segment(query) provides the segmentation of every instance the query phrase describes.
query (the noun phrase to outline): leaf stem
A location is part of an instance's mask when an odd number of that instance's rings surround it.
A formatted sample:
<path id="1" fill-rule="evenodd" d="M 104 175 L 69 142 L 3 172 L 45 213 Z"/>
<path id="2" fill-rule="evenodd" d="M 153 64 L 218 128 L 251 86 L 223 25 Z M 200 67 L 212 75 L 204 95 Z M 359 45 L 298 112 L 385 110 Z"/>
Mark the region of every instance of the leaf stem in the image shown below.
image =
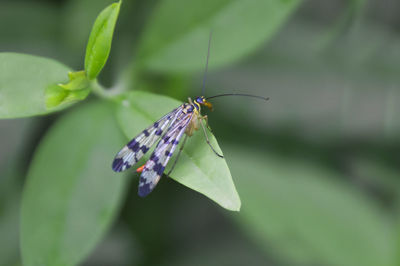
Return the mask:
<path id="1" fill-rule="evenodd" d="M 93 93 L 97 95 L 98 97 L 103 98 L 110 98 L 110 96 L 108 90 L 100 84 L 99 83 L 97 80 L 98 79 L 96 79 L 91 82 L 90 86 L 92 89 Z"/>
<path id="2" fill-rule="evenodd" d="M 90 87 L 91 87 L 94 94 L 99 97 L 105 99 L 109 100 L 113 100 L 117 98 L 117 96 L 118 96 L 125 92 L 125 90 L 124 86 L 120 86 L 118 85 L 108 89 L 104 87 L 95 79 L 96 80 L 91 81 Z"/>

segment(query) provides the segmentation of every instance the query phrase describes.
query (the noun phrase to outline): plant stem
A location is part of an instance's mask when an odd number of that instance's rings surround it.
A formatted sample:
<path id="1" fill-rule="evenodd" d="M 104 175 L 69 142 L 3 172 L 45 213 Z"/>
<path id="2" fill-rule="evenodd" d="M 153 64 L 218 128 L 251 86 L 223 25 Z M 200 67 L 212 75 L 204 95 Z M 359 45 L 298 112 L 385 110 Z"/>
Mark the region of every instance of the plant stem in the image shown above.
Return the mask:
<path id="1" fill-rule="evenodd" d="M 111 100 L 115 100 L 117 99 L 119 95 L 121 95 L 124 91 L 123 87 L 116 86 L 109 89 L 107 89 L 100 84 L 99 83 L 97 80 L 93 80 L 90 85 L 94 94 L 99 97 L 104 99 Z"/>
<path id="2" fill-rule="evenodd" d="M 103 98 L 110 98 L 110 94 L 107 90 L 107 89 L 102 86 L 97 80 L 93 80 L 90 84 L 90 86 L 92 89 L 93 93 L 97 95 L 98 97 Z"/>

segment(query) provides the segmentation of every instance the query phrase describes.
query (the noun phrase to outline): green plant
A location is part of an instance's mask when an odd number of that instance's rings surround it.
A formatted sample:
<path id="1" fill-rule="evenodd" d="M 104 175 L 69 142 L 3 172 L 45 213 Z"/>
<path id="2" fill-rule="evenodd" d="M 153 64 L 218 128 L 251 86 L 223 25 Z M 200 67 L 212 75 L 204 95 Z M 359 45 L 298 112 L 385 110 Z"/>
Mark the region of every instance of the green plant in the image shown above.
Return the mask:
<path id="1" fill-rule="evenodd" d="M 128 177 L 113 173 L 109 164 L 118 148 L 148 125 L 181 103 L 171 98 L 137 90 L 139 85 L 123 79 L 117 81 L 115 87 L 106 90 L 97 79 L 109 56 L 114 32 L 121 6 L 119 2 L 110 5 L 99 14 L 92 29 L 86 49 L 84 70 L 76 71 L 54 60 L 25 54 L 9 53 L 0 53 L 0 118 L 6 119 L 45 115 L 68 109 L 81 102 L 86 102 L 62 116 L 48 132 L 37 149 L 27 175 L 27 180 L 22 197 L 21 243 L 24 265 L 75 265 L 85 258 L 108 229 L 120 207 Z M 181 0 L 169 0 L 161 2 L 147 26 L 139 43 L 135 63 L 129 66 L 128 71 L 139 81 L 147 72 L 170 73 L 182 72 L 191 73 L 202 70 L 209 31 L 213 29 L 215 37 L 212 56 L 213 67 L 222 67 L 250 53 L 273 34 L 299 2 L 295 0 L 287 1 L 209 1 L 196 4 Z M 216 160 L 215 156 L 203 142 L 201 134 L 196 134 L 191 140 L 171 178 L 205 195 L 226 209 L 239 211 L 240 201 L 225 160 Z M 177 6 L 186 11 L 176 15 L 172 10 Z M 218 147 L 217 141 L 211 136 L 212 143 Z M 87 100 L 92 93 L 93 100 Z"/>
<path id="2" fill-rule="evenodd" d="M 21 252 L 24 265 L 316 265 L 353 266 L 399 265 L 399 139 L 399 119 L 400 93 L 398 89 L 398 33 L 392 30 L 399 24 L 390 18 L 395 13 L 396 0 L 370 2 L 363 0 L 337 1 L 309 0 L 269 42 L 263 43 L 296 5 L 297 1 L 279 0 L 258 1 L 224 0 L 211 1 L 145 0 L 123 0 L 107 63 L 96 78 L 90 80 L 84 70 L 85 48 L 92 24 L 102 9 L 116 0 L 10 0 L 0 2 L 0 50 L 22 52 L 56 59 L 68 68 L 44 58 L 17 54 L 8 57 L 1 53 L 0 108 L 2 117 L 34 117 L 0 120 L 0 265 L 21 265 Z M 155 119 L 191 96 L 197 96 L 200 89 L 210 27 L 214 31 L 206 96 L 237 91 L 268 96 L 272 99 L 266 104 L 233 98 L 213 99 L 215 111 L 209 114 L 209 122 L 223 151 L 242 203 L 239 212 L 228 212 L 213 201 L 169 178 L 163 178 L 155 191 L 145 199 L 137 196 L 137 174 L 114 174 L 110 169 L 112 158 L 121 146 Z M 199 169 L 187 153 L 207 162 L 204 170 L 208 170 L 211 159 L 220 159 L 211 154 L 200 131 L 190 141 L 174 175 L 187 185 L 196 180 L 214 201 L 228 205 L 226 185 L 210 182 L 198 175 Z M 104 19 L 117 9 L 115 5 L 102 15 Z M 100 58 L 105 60 L 108 49 L 103 49 Z M 96 73 L 102 65 L 102 60 L 91 72 Z M 23 209 L 21 219 L 20 210 L 21 197 Z"/>

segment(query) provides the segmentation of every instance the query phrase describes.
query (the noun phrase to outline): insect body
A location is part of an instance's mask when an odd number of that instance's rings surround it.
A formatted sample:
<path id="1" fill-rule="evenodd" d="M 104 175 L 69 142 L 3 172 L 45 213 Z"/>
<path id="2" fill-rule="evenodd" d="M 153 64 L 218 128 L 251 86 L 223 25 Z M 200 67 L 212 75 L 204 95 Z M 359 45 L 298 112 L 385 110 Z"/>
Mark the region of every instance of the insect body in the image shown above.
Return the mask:
<path id="1" fill-rule="evenodd" d="M 139 184 L 138 194 L 143 197 L 149 194 L 157 184 L 161 177 L 167 165 L 183 135 L 186 134 L 185 138 L 174 164 L 168 174 L 172 171 L 179 157 L 181 151 L 186 141 L 186 136 L 192 136 L 195 131 L 202 127 L 208 144 L 219 157 L 224 157 L 217 153 L 211 145 L 208 139 L 203 120 L 207 120 L 207 116 L 201 116 L 201 104 L 211 109 L 213 105 L 202 96 L 196 98 L 194 102 L 189 98 L 189 102 L 183 104 L 164 116 L 142 132 L 121 149 L 115 157 L 112 165 L 112 169 L 117 172 L 123 171 L 136 164 L 147 151 L 154 145 L 157 140 L 159 141 L 149 160 L 141 167 L 136 171 L 141 172 Z"/>

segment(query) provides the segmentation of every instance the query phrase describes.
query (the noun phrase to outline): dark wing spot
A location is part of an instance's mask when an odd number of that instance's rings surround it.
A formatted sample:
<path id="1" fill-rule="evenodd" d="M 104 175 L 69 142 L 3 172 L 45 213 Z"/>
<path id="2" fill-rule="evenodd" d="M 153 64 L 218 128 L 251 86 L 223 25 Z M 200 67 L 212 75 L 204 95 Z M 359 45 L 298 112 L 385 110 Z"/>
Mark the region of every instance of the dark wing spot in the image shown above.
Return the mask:
<path id="1" fill-rule="evenodd" d="M 153 171 L 157 172 L 157 173 L 160 177 L 164 171 L 165 167 L 160 163 L 158 163 L 154 166 Z"/>
<path id="2" fill-rule="evenodd" d="M 137 140 L 133 140 L 129 143 L 127 144 L 129 145 L 127 145 L 129 149 L 130 149 L 134 152 L 137 152 L 139 150 L 140 146 L 138 142 L 135 141 Z"/>
<path id="3" fill-rule="evenodd" d="M 143 153 L 145 153 L 150 149 L 144 145 L 139 149 L 142 150 Z"/>
<path id="4" fill-rule="evenodd" d="M 148 195 L 152 190 L 150 186 L 150 184 L 142 183 L 139 186 L 138 190 L 138 194 L 140 197 L 144 197 Z"/>
<path id="5" fill-rule="evenodd" d="M 158 130 L 154 133 L 159 136 L 162 134 L 162 130 L 160 129 L 156 129 Z"/>
<path id="6" fill-rule="evenodd" d="M 159 158 L 155 155 L 154 151 L 150 158 L 150 160 L 155 161 L 153 162 L 158 162 L 159 160 Z"/>
<path id="7" fill-rule="evenodd" d="M 128 161 L 124 161 L 122 158 L 118 158 L 114 160 L 112 164 L 112 169 L 117 172 L 120 172 L 127 169 L 131 167 L 133 165 L 130 165 Z M 124 167 L 125 165 L 125 169 L 123 169 Z"/>
<path id="8" fill-rule="evenodd" d="M 146 137 L 147 137 L 151 134 L 146 130 L 144 130 L 143 132 Z"/>
<path id="9" fill-rule="evenodd" d="M 112 169 L 117 172 L 120 172 L 121 171 L 124 164 L 124 162 L 122 158 L 118 158 L 114 160 L 112 164 Z"/>

